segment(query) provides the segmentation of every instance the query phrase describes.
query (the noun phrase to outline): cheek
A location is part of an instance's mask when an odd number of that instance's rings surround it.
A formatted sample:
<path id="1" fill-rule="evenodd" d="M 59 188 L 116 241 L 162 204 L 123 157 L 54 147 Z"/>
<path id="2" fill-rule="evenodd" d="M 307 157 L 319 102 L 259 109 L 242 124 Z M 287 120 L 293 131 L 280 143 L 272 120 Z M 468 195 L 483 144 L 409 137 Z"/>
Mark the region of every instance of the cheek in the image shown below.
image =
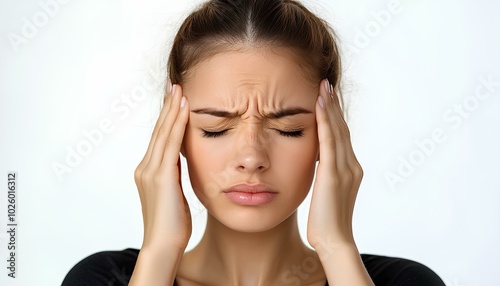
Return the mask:
<path id="1" fill-rule="evenodd" d="M 222 187 L 221 180 L 217 180 L 220 176 L 221 170 L 223 170 L 222 162 L 224 162 L 224 148 L 220 148 L 218 144 L 209 142 L 199 134 L 188 128 L 185 137 L 185 155 L 188 166 L 189 175 L 192 187 L 199 199 L 203 202 L 205 197 L 211 197 L 211 191 L 216 191 Z"/>
<path id="2" fill-rule="evenodd" d="M 302 165 L 302 167 L 305 167 L 311 163 L 311 161 L 315 161 L 317 153 L 319 149 L 319 143 L 316 130 L 310 127 L 305 133 L 303 137 L 294 139 L 295 138 L 291 138 L 281 137 L 277 143 L 276 151 L 280 152 L 280 156 L 285 160 L 289 162 L 296 162 L 290 165 L 293 166 Z"/>
<path id="3" fill-rule="evenodd" d="M 291 190 L 286 194 L 289 195 L 288 200 L 298 204 L 302 201 L 310 190 L 313 179 L 317 161 L 316 160 L 318 147 L 317 138 L 314 138 L 315 134 L 310 134 L 309 136 L 293 141 L 288 140 L 288 144 L 281 144 L 275 151 L 274 161 L 275 175 L 273 176 L 277 183 L 281 184 L 284 190 Z"/>
<path id="4" fill-rule="evenodd" d="M 185 155 L 191 184 L 195 191 L 199 186 L 200 178 L 205 172 L 203 171 L 204 167 L 203 164 L 206 160 L 207 153 L 200 148 L 200 144 L 199 140 L 196 135 L 191 128 L 187 127 L 186 130 L 184 140 Z"/>

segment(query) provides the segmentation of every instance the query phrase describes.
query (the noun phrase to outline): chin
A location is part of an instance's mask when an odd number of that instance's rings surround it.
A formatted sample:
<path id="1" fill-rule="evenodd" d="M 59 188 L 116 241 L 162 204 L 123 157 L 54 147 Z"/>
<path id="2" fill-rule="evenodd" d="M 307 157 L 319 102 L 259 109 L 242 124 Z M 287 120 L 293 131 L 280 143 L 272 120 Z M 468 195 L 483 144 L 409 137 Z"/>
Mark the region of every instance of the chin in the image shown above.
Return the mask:
<path id="1" fill-rule="evenodd" d="M 278 226 L 292 215 L 296 211 L 302 200 L 293 201 L 283 198 L 279 198 L 267 204 L 258 206 L 253 206 L 239 205 L 229 201 L 224 196 L 220 196 L 207 201 L 201 200 L 210 215 L 224 226 L 234 231 L 250 233 L 255 233 L 268 231 Z"/>
<path id="2" fill-rule="evenodd" d="M 271 207 L 266 210 L 258 209 L 254 207 L 244 207 L 238 206 L 238 210 L 226 211 L 223 213 L 214 213 L 210 212 L 211 215 L 227 228 L 240 232 L 255 233 L 268 231 L 276 227 L 290 216 L 296 210 L 292 210 L 288 215 L 280 213 L 276 213 L 276 207 Z"/>

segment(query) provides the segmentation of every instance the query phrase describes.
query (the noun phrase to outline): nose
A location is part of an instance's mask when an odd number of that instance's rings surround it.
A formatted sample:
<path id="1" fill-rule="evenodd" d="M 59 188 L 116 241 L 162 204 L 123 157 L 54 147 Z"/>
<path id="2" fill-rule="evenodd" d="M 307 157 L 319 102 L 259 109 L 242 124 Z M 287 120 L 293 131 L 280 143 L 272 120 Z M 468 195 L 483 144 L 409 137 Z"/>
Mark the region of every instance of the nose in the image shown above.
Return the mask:
<path id="1" fill-rule="evenodd" d="M 254 128 L 250 128 L 242 133 L 235 145 L 236 151 L 235 167 L 238 172 L 250 173 L 261 172 L 267 170 L 271 164 L 268 155 L 268 148 L 269 143 L 265 134 L 259 131 L 255 125 Z"/>

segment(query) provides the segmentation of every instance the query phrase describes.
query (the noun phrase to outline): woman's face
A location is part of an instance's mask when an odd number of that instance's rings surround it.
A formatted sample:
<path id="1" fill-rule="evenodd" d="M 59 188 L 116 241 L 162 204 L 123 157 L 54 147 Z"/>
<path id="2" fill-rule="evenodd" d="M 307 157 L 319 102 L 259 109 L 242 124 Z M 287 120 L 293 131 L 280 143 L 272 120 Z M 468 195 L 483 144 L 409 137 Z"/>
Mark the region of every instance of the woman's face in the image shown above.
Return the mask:
<path id="1" fill-rule="evenodd" d="M 315 105 L 318 94 L 319 83 L 313 82 L 305 76 L 304 71 L 287 49 L 249 48 L 243 50 L 220 53 L 198 64 L 190 70 L 182 89 L 189 102 L 190 115 L 181 152 L 186 157 L 192 186 L 197 196 L 211 215 L 228 227 L 239 231 L 252 232 L 263 231 L 273 228 L 291 215 L 305 198 L 311 186 L 319 150 L 315 114 Z M 271 192 L 253 193 L 260 190 L 238 190 L 244 192 L 228 192 L 229 188 L 239 184 L 262 184 Z"/>

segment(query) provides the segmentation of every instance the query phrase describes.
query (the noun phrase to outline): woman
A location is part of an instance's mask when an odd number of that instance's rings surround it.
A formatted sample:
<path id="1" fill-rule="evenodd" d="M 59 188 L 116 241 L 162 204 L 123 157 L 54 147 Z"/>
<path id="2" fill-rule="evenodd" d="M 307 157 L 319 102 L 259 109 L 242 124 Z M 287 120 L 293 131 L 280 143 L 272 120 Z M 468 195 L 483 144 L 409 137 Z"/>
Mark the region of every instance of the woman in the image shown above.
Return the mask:
<path id="1" fill-rule="evenodd" d="M 363 172 L 354 154 L 338 95 L 341 78 L 341 62 L 335 38 L 328 25 L 296 1 L 258 0 L 209 1 L 186 18 L 175 38 L 168 64 L 169 82 L 162 111 L 156 124 L 147 152 L 134 173 L 142 205 L 144 224 L 144 236 L 141 250 L 128 249 L 124 251 L 98 253 L 82 261 L 67 275 L 64 285 L 162 285 L 444 285 L 440 278 L 425 266 L 408 260 L 359 254 L 353 237 L 352 217 L 355 200 Z M 192 188 L 208 212 L 206 231 L 200 243 L 191 251 L 184 253 L 191 234 L 190 210 L 181 189 L 179 152 L 186 157 Z M 306 247 L 300 237 L 297 224 L 297 209 L 311 187 L 316 170 L 307 229 L 307 240 L 314 249 Z"/>

